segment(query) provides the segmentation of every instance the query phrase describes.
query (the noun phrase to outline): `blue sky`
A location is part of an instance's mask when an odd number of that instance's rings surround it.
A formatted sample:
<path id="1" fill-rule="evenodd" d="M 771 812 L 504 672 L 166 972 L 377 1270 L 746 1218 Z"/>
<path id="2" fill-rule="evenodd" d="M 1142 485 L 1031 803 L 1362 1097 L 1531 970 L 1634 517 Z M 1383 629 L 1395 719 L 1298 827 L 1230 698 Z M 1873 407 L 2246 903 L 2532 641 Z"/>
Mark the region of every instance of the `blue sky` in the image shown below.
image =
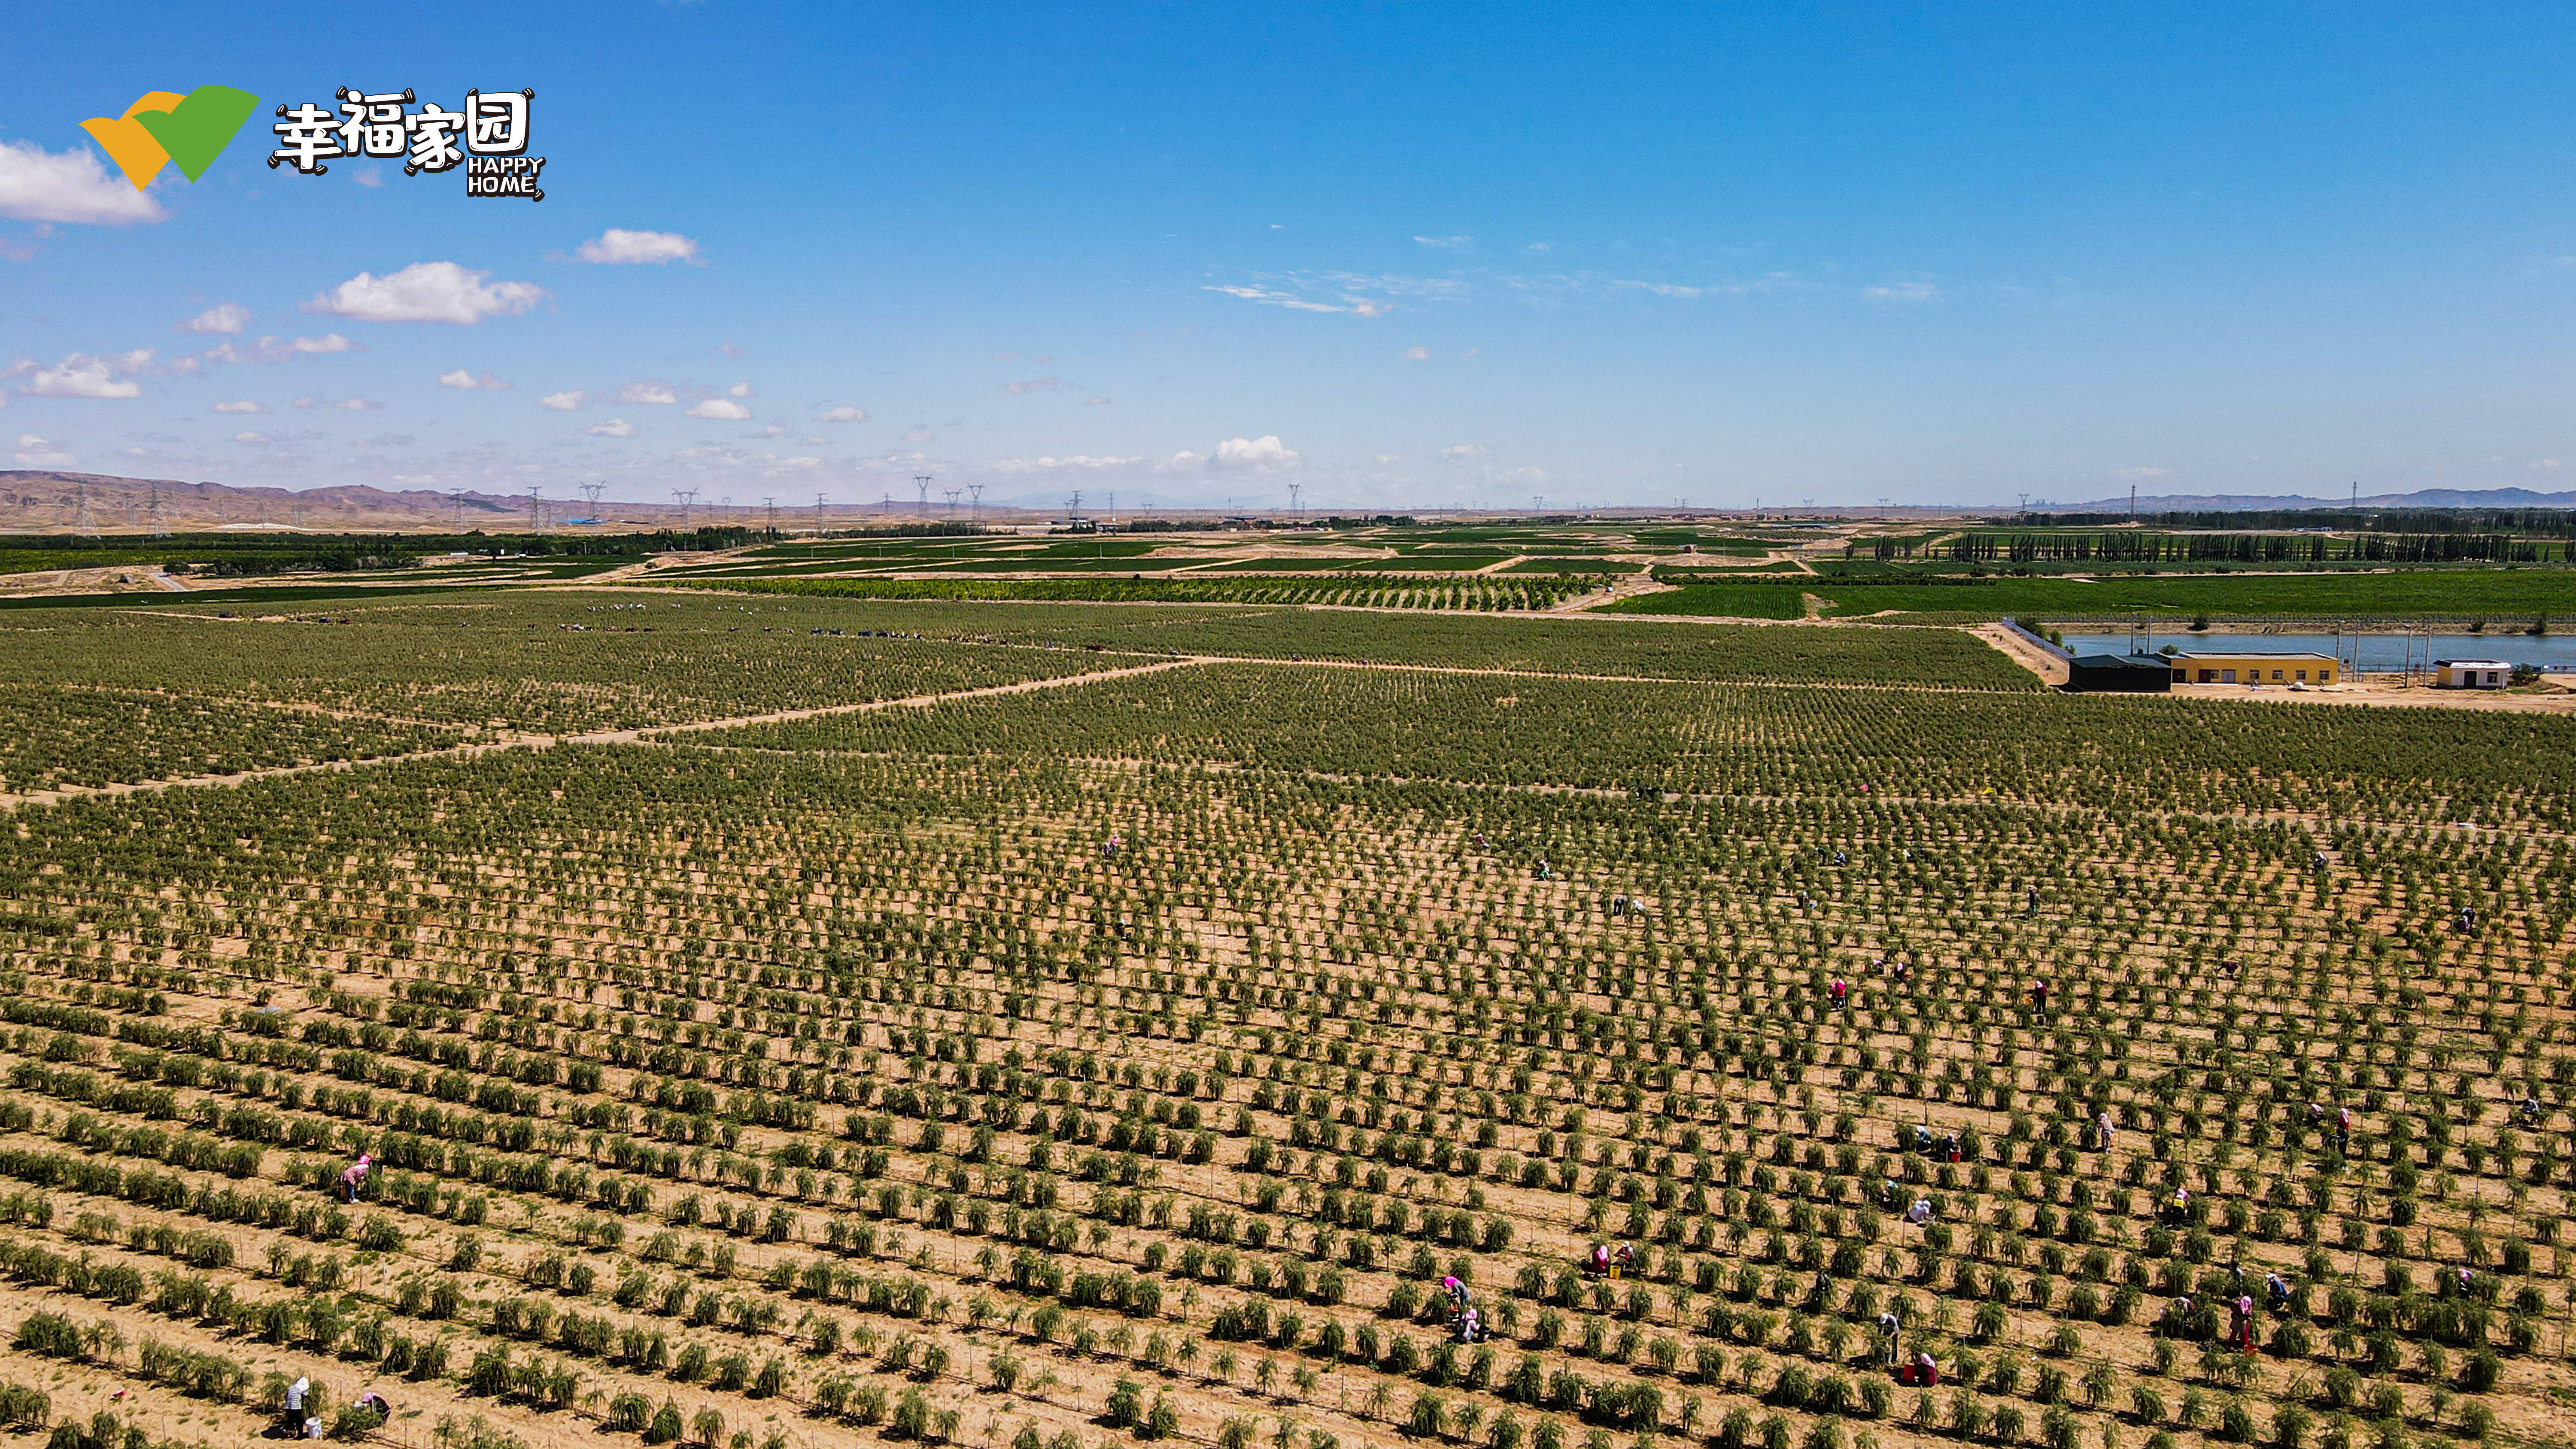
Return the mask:
<path id="1" fill-rule="evenodd" d="M 334 9 L 300 25 L 220 6 L 39 7 L 16 20 L 0 124 L 0 464 L 298 487 L 345 482 L 567 495 L 584 479 L 629 498 L 871 502 L 923 472 L 994 499 L 1164 501 L 1370 505 L 2080 500 L 2125 494 L 2572 485 L 2576 274 L 2568 7 L 1938 5 L 849 7 L 707 4 Z M 332 104 L 340 85 L 461 107 L 464 90 L 530 87 L 546 200 L 467 198 L 463 179 L 358 159 L 310 177 L 264 165 L 275 104 Z M 207 82 L 257 93 L 261 110 L 196 184 L 169 168 L 138 198 L 78 122 Z"/>

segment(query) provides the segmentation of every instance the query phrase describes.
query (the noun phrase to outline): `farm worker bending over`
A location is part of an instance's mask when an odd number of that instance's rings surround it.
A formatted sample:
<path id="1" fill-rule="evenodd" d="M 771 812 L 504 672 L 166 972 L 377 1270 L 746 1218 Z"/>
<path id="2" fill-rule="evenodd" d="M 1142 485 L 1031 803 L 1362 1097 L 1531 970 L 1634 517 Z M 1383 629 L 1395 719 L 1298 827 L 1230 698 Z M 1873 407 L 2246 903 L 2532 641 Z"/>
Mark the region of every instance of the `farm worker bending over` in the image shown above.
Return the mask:
<path id="1" fill-rule="evenodd" d="M 1899 1346 L 1900 1321 L 1893 1312 L 1879 1314 L 1877 1328 L 1884 1341 L 1887 1363 L 1892 1369 L 1902 1362 Z"/>
<path id="2" fill-rule="evenodd" d="M 2046 1011 L 2049 988 L 2045 981 L 2034 983 L 2029 990 L 2035 1009 Z"/>
<path id="3" fill-rule="evenodd" d="M 1927 1199 L 1916 1199 L 1906 1213 L 1907 1220 L 1919 1226 L 1927 1223 L 1934 1215 L 1933 1204 Z"/>
<path id="4" fill-rule="evenodd" d="M 354 1407 L 369 1410 L 376 1414 L 380 1424 L 389 1420 L 392 1412 L 389 1402 L 377 1394 L 370 1392 L 363 1395 L 354 1402 Z"/>
<path id="5" fill-rule="evenodd" d="M 1623 1242 L 1617 1249 L 1611 1277 L 1620 1278 L 1633 1270 L 1636 1253 L 1634 1243 Z"/>
<path id="6" fill-rule="evenodd" d="M 1939 1374 L 1936 1362 L 1928 1352 L 1918 1352 L 1914 1362 L 1914 1382 L 1916 1386 L 1926 1388 L 1937 1387 L 1939 1380 Z"/>
<path id="7" fill-rule="evenodd" d="M 1480 1316 L 1474 1308 L 1468 1308 L 1460 1314 L 1457 1321 L 1457 1342 L 1464 1344 L 1471 1344 L 1479 1341 L 1482 1336 Z"/>
<path id="8" fill-rule="evenodd" d="M 1849 989 L 1848 984 L 1843 978 L 1837 976 L 1832 983 L 1830 990 L 1831 1003 L 1837 1009 L 1843 1008 L 1847 1003 Z"/>
<path id="9" fill-rule="evenodd" d="M 2353 1119 L 2353 1115 L 2349 1106 L 2343 1106 L 2338 1109 L 2336 1116 L 2337 1155 L 2348 1155 Z"/>
<path id="10" fill-rule="evenodd" d="M 1610 1272 L 1611 1264 L 1610 1248 L 1604 1243 L 1595 1243 L 1592 1248 L 1590 1258 L 1591 1271 L 1597 1275 L 1606 1276 Z"/>
<path id="11" fill-rule="evenodd" d="M 361 1154 L 355 1162 L 343 1170 L 338 1179 L 339 1192 L 344 1202 L 354 1203 L 360 1194 L 372 1164 L 371 1154 Z"/>
<path id="12" fill-rule="evenodd" d="M 1466 1285 L 1455 1276 L 1443 1276 L 1441 1284 L 1451 1301 L 1453 1312 L 1463 1310 L 1467 1305 L 1469 1296 Z"/>
<path id="13" fill-rule="evenodd" d="M 2265 1285 L 2268 1305 L 2276 1315 L 2286 1311 L 2289 1300 L 2289 1289 L 2285 1280 L 2277 1273 L 2269 1273 Z"/>
<path id="14" fill-rule="evenodd" d="M 2162 1324 L 2164 1331 L 2173 1336 L 2185 1335 L 2193 1306 L 2192 1298 L 2180 1295 L 2169 1303 Z"/>
<path id="15" fill-rule="evenodd" d="M 2542 1115 L 2542 1106 L 2537 1096 L 2527 1096 L 2520 1108 L 2522 1118 L 2526 1125 L 2538 1125 Z"/>
<path id="16" fill-rule="evenodd" d="M 300 1377 L 286 1388 L 283 1409 L 284 1430 L 292 1437 L 303 1437 L 305 1432 L 306 1406 L 310 1388 L 309 1379 Z"/>
<path id="17" fill-rule="evenodd" d="M 2109 1111 L 2105 1110 L 2097 1115 L 2096 1126 L 2099 1148 L 2105 1153 L 2111 1152 L 2116 1129 L 2116 1125 Z"/>

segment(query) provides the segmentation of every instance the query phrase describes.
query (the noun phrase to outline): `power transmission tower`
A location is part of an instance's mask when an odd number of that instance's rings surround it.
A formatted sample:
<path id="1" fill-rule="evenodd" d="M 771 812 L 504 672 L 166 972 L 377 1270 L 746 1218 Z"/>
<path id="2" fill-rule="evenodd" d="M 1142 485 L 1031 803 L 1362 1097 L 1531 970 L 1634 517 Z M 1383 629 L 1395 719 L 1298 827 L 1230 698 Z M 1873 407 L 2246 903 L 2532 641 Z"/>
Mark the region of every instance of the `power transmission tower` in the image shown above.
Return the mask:
<path id="1" fill-rule="evenodd" d="M 585 497 L 587 506 L 586 511 L 593 526 L 598 527 L 602 522 L 599 509 L 601 497 L 604 490 L 604 481 L 583 482 L 578 485 Z"/>
<path id="2" fill-rule="evenodd" d="M 698 491 L 694 489 L 674 489 L 673 493 L 680 503 L 682 510 L 682 531 L 687 531 L 690 526 L 690 510 Z"/>
<path id="3" fill-rule="evenodd" d="M 85 481 L 76 483 L 76 515 L 75 524 L 77 531 L 96 540 L 98 531 L 88 503 Z"/>
<path id="4" fill-rule="evenodd" d="M 765 496 L 766 517 L 765 534 L 774 538 L 776 534 L 776 512 L 774 496 Z"/>
<path id="5" fill-rule="evenodd" d="M 1076 490 L 1071 494 L 1068 504 L 1068 523 L 1078 522 L 1081 497 L 1080 491 Z"/>
<path id="6" fill-rule="evenodd" d="M 463 504 L 465 489 L 450 489 L 454 530 L 461 536 L 464 532 L 464 513 Z"/>
<path id="7" fill-rule="evenodd" d="M 984 486 L 981 482 L 968 484 L 968 489 L 971 496 L 970 508 L 972 516 L 980 518 L 980 496 Z"/>
<path id="8" fill-rule="evenodd" d="M 152 537 L 157 539 L 168 537 L 163 522 L 161 488 L 156 480 L 151 487 L 149 503 L 149 518 Z"/>
<path id="9" fill-rule="evenodd" d="M 954 517 L 956 503 L 963 489 L 952 486 L 941 489 L 949 517 Z"/>
<path id="10" fill-rule="evenodd" d="M 917 503 L 917 512 L 927 517 L 927 498 L 933 475 L 913 475 L 918 494 Z"/>
<path id="11" fill-rule="evenodd" d="M 542 532 L 542 519 L 539 486 L 531 485 L 529 512 L 530 530 L 532 534 Z"/>
<path id="12" fill-rule="evenodd" d="M 1292 513 L 1302 516 L 1302 507 L 1300 499 L 1303 484 L 1291 483 L 1286 486 L 1290 497 Z"/>
<path id="13" fill-rule="evenodd" d="M 1106 494 L 1105 513 L 1113 518 L 1116 511 L 1115 496 L 1114 490 Z"/>
<path id="14" fill-rule="evenodd" d="M 822 536 L 825 530 L 825 516 L 826 500 L 824 494 L 818 493 L 815 500 L 815 532 L 818 539 Z"/>

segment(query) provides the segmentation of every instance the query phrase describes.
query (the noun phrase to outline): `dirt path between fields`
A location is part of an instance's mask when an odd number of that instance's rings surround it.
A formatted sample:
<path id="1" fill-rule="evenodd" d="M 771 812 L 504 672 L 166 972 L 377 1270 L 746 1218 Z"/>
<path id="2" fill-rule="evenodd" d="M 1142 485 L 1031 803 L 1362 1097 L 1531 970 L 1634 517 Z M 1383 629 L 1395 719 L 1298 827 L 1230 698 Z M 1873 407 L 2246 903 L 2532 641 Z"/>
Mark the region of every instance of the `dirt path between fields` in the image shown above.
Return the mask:
<path id="1" fill-rule="evenodd" d="M 71 786 L 0 796 L 0 811 L 92 798 L 109 798 L 181 788 L 233 787 L 265 780 L 332 771 L 445 759 L 460 759 L 497 751 L 523 748 L 543 749 L 562 744 L 609 744 L 642 742 L 653 736 L 793 721 L 829 715 L 911 707 L 926 707 L 948 702 L 1096 683 L 1204 663 L 1198 658 L 1178 658 L 1125 668 L 1015 682 L 956 691 L 774 712 L 766 714 L 566 735 L 512 734 L 435 750 L 248 770 L 224 774 L 91 786 Z"/>

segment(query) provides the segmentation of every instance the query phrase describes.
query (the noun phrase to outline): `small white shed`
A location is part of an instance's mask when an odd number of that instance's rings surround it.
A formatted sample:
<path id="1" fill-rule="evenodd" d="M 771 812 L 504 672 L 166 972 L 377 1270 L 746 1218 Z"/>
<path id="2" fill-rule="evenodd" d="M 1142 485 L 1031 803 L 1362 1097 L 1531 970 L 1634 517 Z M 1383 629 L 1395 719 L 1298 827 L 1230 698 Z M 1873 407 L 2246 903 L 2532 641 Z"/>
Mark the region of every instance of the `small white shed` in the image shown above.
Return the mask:
<path id="1" fill-rule="evenodd" d="M 2445 688 L 2480 689 L 2502 689 L 2510 682 L 2512 667 L 2508 662 L 2493 660 L 2436 660 L 2436 687 Z"/>

